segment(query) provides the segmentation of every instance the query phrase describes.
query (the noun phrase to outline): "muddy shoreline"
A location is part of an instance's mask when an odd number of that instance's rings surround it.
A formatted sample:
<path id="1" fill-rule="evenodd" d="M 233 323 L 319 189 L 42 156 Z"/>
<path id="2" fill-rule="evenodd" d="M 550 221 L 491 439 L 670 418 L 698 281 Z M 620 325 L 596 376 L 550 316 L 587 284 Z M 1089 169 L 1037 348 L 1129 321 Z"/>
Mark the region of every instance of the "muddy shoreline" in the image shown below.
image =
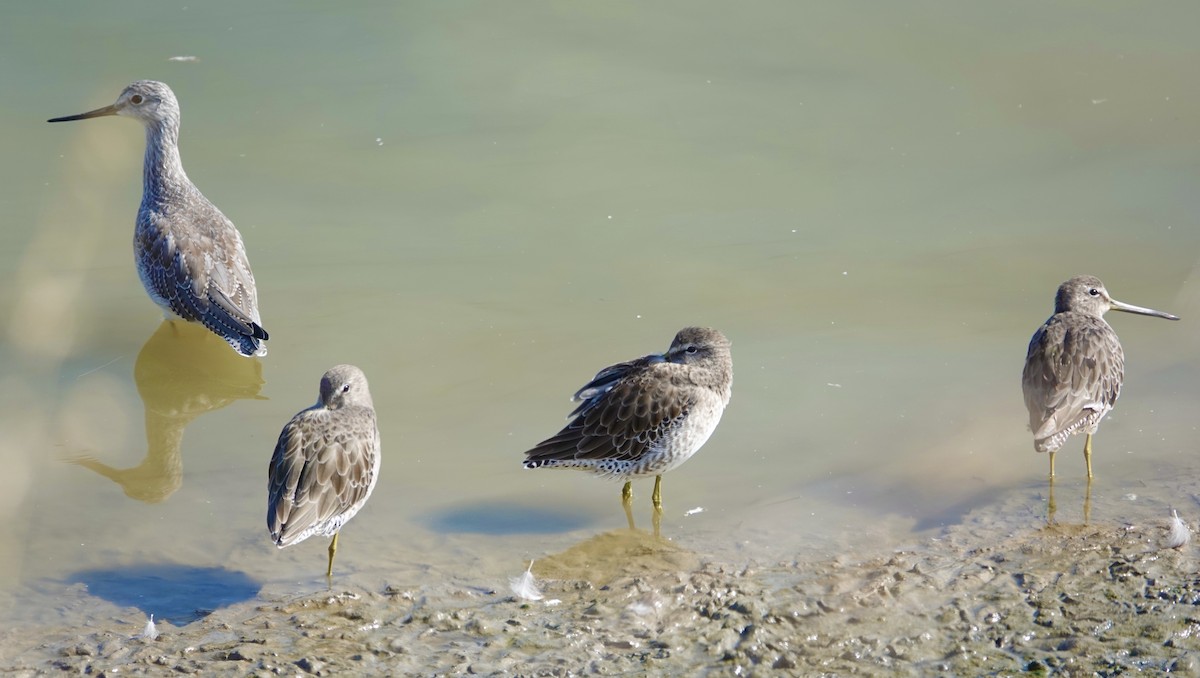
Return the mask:
<path id="1" fill-rule="evenodd" d="M 1062 675 L 1111 675 L 1139 671 L 1200 675 L 1200 581 L 1191 545 L 1165 549 L 1167 524 L 1148 506 L 1127 507 L 1139 520 L 1095 520 L 1090 524 L 1033 524 L 1012 534 L 1010 516 L 1028 508 L 1028 497 L 1013 497 L 1007 504 L 969 514 L 963 522 L 901 550 L 769 563 L 721 563 L 640 531 L 621 530 L 602 534 L 533 565 L 544 599 L 519 601 L 504 582 L 460 580 L 415 586 L 397 581 L 302 596 L 233 604 L 181 628 L 159 623 L 157 640 L 138 637 L 146 620 L 136 608 L 110 618 L 89 619 L 82 627 L 26 627 L 0 633 L 0 669 L 20 675 L 66 672 L 94 675 L 330 675 L 367 672 L 407 675 L 765 675 L 780 671 L 801 675 L 1004 675 L 1022 672 Z M 620 566 L 593 568 L 599 561 Z"/>

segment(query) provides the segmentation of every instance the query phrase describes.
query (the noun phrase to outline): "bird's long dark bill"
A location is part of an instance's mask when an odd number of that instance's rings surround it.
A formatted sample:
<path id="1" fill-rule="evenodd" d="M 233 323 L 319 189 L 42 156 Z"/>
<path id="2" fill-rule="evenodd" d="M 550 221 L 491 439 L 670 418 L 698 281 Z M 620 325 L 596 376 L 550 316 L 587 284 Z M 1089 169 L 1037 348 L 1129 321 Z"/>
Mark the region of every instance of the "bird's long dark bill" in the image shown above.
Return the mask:
<path id="1" fill-rule="evenodd" d="M 47 122 L 59 122 L 80 120 L 117 114 L 116 106 L 110 105 L 95 110 L 79 114 L 49 119 Z"/>
<path id="2" fill-rule="evenodd" d="M 1144 315 L 1174 320 L 1179 320 L 1179 317 L 1168 313 L 1124 303 L 1115 300 L 1111 300 L 1111 308 L 1114 310 Z"/>

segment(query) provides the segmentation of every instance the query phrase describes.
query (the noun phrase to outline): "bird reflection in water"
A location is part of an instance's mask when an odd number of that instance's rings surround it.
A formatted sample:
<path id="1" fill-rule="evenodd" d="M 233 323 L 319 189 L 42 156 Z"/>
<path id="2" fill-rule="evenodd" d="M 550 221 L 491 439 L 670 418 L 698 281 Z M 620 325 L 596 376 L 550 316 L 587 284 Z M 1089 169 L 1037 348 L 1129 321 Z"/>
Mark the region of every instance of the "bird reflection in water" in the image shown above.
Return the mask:
<path id="1" fill-rule="evenodd" d="M 1055 526 L 1058 522 L 1056 517 L 1057 509 L 1057 504 L 1055 496 L 1055 484 L 1052 479 L 1048 486 L 1047 505 L 1047 526 Z M 1086 483 L 1085 490 L 1085 494 L 1083 506 L 1083 525 L 1088 525 L 1090 521 L 1092 483 L 1090 479 Z"/>
<path id="2" fill-rule="evenodd" d="M 688 572 L 696 570 L 700 565 L 700 558 L 697 554 L 661 537 L 640 529 L 621 529 L 598 534 L 559 553 L 538 558 L 532 567 L 533 574 L 540 578 L 589 581 L 596 586 L 604 586 L 621 577 L 642 576 L 665 572 Z"/>
<path id="3" fill-rule="evenodd" d="M 246 359 L 230 351 L 224 341 L 200 325 L 167 320 L 163 322 L 142 347 L 134 366 L 134 378 L 145 409 L 146 455 L 139 465 L 129 468 L 114 468 L 91 456 L 73 458 L 72 463 L 88 468 L 120 485 L 127 496 L 148 503 L 162 502 L 182 486 L 183 467 L 181 447 L 185 427 L 200 415 L 224 407 L 238 399 L 260 399 L 259 392 L 264 383 L 260 361 Z"/>

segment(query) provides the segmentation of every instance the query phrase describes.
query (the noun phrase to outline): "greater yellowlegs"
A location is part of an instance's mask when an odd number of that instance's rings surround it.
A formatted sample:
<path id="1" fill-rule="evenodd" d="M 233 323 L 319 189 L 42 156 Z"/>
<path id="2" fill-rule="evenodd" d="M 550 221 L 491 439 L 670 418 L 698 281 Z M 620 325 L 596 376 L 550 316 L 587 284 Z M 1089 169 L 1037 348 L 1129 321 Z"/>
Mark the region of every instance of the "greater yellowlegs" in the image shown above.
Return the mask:
<path id="1" fill-rule="evenodd" d="M 380 441 L 373 404 L 365 376 L 359 368 L 349 365 L 339 365 L 326 372 L 321 379 L 319 400 L 314 406 L 296 414 L 281 432 L 269 468 L 267 523 L 273 540 L 280 549 L 299 542 L 315 534 L 333 537 L 328 549 L 327 577 L 332 576 L 332 566 L 341 527 L 357 513 L 369 498 L 378 478 L 381 458 Z"/>
<path id="2" fill-rule="evenodd" d="M 685 462 L 706 442 L 718 424 L 731 395 L 732 371 L 730 341 L 715 329 L 688 327 L 678 332 L 666 354 L 655 354 L 607 367 L 575 393 L 573 400 L 581 404 L 568 416 L 569 422 L 559 433 L 526 452 L 524 468 L 573 468 L 623 480 L 622 501 L 632 527 L 631 478 L 652 475 L 656 476 L 652 499 L 656 512 L 661 512 L 661 475 Z"/>
<path id="3" fill-rule="evenodd" d="M 1082 431 L 1086 434 L 1084 453 L 1088 479 L 1092 478 L 1091 439 L 1102 419 L 1115 405 L 1122 385 L 1124 365 L 1123 350 L 1116 334 L 1103 317 L 1106 311 L 1115 310 L 1175 320 L 1178 316 L 1120 302 L 1112 298 L 1101 281 L 1094 276 L 1077 276 L 1063 283 L 1057 290 L 1054 313 L 1034 334 L 1029 344 L 1022 379 L 1024 398 L 1029 414 L 1037 452 L 1050 452 L 1050 478 L 1054 478 L 1054 455 L 1070 436 Z"/>
<path id="4" fill-rule="evenodd" d="M 170 315 L 202 324 L 228 342 L 239 354 L 265 356 L 268 335 L 261 325 L 254 279 L 238 229 L 190 182 L 181 163 L 178 147 L 180 109 L 173 91 L 164 83 L 146 80 L 134 82 L 124 89 L 114 104 L 85 113 L 50 119 L 49 123 L 116 115 L 129 116 L 142 122 L 146 131 L 143 198 L 137 215 L 134 242 L 135 258 L 139 276 L 151 299 Z"/>

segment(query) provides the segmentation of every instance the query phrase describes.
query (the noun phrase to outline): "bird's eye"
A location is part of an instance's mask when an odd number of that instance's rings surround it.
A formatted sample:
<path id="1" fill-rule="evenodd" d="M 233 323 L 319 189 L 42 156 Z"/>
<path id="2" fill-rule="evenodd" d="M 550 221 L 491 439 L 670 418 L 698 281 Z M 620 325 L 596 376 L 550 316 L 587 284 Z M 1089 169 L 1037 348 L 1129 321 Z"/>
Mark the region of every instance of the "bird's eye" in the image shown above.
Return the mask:
<path id="1" fill-rule="evenodd" d="M 343 385 L 342 390 L 341 388 L 342 393 L 347 393 L 350 389 L 350 383 L 349 385 L 348 383 Z"/>
<path id="2" fill-rule="evenodd" d="M 141 95 L 134 94 L 130 99 L 130 102 L 135 105 L 139 105 L 143 103 L 144 99 Z"/>
<path id="3" fill-rule="evenodd" d="M 1100 292 L 1097 288 L 1092 288 L 1087 292 L 1092 296 L 1099 296 Z"/>
<path id="4" fill-rule="evenodd" d="M 695 354 L 699 351 L 697 347 L 693 345 L 689 345 L 686 349 L 686 353 L 691 354 Z"/>

